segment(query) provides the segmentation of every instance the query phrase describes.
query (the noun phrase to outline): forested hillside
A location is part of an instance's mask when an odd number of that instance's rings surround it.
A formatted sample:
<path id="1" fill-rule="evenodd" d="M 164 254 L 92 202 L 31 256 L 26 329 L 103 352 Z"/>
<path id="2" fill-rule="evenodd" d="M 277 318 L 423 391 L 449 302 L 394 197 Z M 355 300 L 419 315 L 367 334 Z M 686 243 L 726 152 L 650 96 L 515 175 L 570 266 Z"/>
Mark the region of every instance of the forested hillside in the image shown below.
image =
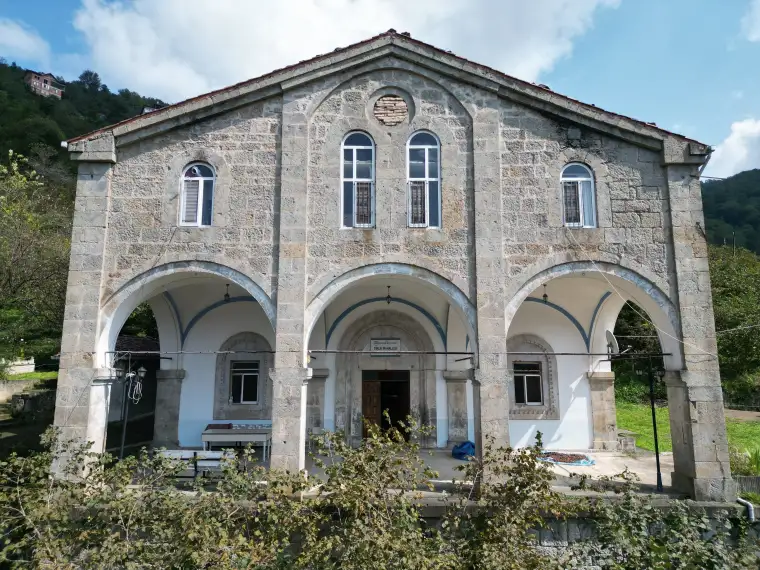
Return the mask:
<path id="1" fill-rule="evenodd" d="M 142 96 L 125 88 L 113 93 L 101 81 L 97 73 L 87 70 L 75 81 L 67 83 L 60 78 L 56 78 L 65 85 L 64 99 L 36 95 L 23 83 L 24 69 L 0 59 L 0 153 L 5 157 L 8 150 L 29 155 L 34 144 L 42 144 L 59 150 L 61 141 L 140 114 L 144 107 L 159 107 L 165 105 L 162 101 Z M 60 154 L 64 159 L 64 151 L 57 150 Z"/>
<path id="2" fill-rule="evenodd" d="M 68 266 L 75 180 L 75 167 L 60 144 L 64 140 L 140 114 L 144 107 L 160 107 L 166 105 L 162 101 L 145 97 L 125 89 L 113 93 L 102 83 L 97 73 L 87 70 L 76 81 L 65 83 L 64 99 L 35 95 L 24 83 L 25 70 L 0 59 L 0 358 L 12 358 L 24 354 L 42 360 L 59 351 Z"/>
<path id="3" fill-rule="evenodd" d="M 746 248 L 760 254 L 760 169 L 756 169 L 742 172 L 724 180 L 715 180 L 703 182 L 702 191 L 708 237 L 711 242 L 720 245 L 734 245 L 734 236 L 736 246 Z"/>

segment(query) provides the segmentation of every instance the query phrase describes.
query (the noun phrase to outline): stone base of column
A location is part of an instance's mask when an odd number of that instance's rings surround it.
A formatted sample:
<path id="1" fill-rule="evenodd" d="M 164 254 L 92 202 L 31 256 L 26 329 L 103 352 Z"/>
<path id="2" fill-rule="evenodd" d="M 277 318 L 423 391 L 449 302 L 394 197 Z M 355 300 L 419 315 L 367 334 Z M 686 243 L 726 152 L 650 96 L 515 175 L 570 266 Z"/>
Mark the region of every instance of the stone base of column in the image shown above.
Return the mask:
<path id="1" fill-rule="evenodd" d="M 178 428 L 182 382 L 186 374 L 185 370 L 180 369 L 156 371 L 156 378 L 157 386 L 154 424 L 153 447 L 161 447 L 174 448 L 179 447 Z"/>
<path id="2" fill-rule="evenodd" d="M 599 450 L 616 450 L 618 446 L 614 382 L 615 376 L 614 372 L 603 371 L 605 372 L 593 372 L 588 374 L 590 389 L 591 411 L 593 422 L 593 436 L 592 449 Z"/>
<path id="3" fill-rule="evenodd" d="M 473 384 L 478 387 L 477 391 L 478 395 L 476 403 L 480 415 L 476 424 L 476 438 L 479 424 L 480 431 L 480 442 L 476 442 L 478 456 L 482 453 L 482 447 L 489 444 L 497 447 L 508 447 L 510 443 L 509 430 L 509 401 L 507 393 L 507 379 L 509 374 L 507 369 L 486 369 L 475 370 Z"/>
<path id="4" fill-rule="evenodd" d="M 274 368 L 269 371 L 273 387 L 272 410 L 272 450 L 270 464 L 271 468 L 285 470 L 293 472 L 303 470 L 305 466 L 306 399 L 309 372 L 307 368 Z"/>
<path id="5" fill-rule="evenodd" d="M 447 396 L 447 402 L 448 432 L 447 439 L 449 445 L 467 441 L 468 435 L 467 392 L 467 382 L 471 375 L 471 370 L 447 370 L 443 372 L 443 376 L 446 382 Z"/>
<path id="6" fill-rule="evenodd" d="M 672 475 L 673 487 L 699 501 L 734 501 L 736 497 L 736 483 L 731 479 L 728 448 L 721 386 L 709 376 L 687 371 L 667 371 L 665 378 L 667 387 L 673 450 L 674 468 Z"/>

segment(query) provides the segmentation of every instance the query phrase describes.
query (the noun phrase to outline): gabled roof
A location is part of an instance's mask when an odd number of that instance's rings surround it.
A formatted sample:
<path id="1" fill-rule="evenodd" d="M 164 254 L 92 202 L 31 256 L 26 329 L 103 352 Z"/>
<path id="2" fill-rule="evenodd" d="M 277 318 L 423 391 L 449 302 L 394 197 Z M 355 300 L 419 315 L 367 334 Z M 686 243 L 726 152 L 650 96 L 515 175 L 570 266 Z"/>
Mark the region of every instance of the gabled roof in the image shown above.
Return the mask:
<path id="1" fill-rule="evenodd" d="M 333 70 L 362 64 L 383 56 L 394 55 L 433 64 L 438 72 L 451 75 L 464 82 L 475 83 L 514 101 L 592 127 L 603 126 L 626 138 L 660 144 L 669 137 L 675 137 L 684 143 L 694 143 L 695 155 L 709 155 L 709 147 L 697 141 L 658 127 L 654 124 L 611 112 L 552 91 L 545 86 L 524 81 L 412 38 L 406 33 L 399 33 L 392 29 L 368 39 L 231 86 L 198 96 L 115 124 L 69 140 L 70 144 L 97 138 L 109 132 L 115 137 L 126 137 L 141 130 L 153 131 L 164 122 L 186 118 L 174 127 L 195 120 L 209 107 L 220 106 L 221 111 L 255 100 L 255 93 L 271 96 L 293 85 L 308 81 Z"/>

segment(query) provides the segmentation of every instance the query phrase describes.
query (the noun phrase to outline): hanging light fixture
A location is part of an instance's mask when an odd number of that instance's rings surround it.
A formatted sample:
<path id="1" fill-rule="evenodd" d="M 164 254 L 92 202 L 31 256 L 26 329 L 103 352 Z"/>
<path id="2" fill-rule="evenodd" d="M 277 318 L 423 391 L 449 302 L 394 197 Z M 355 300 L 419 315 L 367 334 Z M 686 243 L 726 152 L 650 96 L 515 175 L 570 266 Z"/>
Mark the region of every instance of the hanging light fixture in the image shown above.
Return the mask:
<path id="1" fill-rule="evenodd" d="M 226 287 L 226 291 L 224 295 L 224 302 L 229 302 L 230 300 L 229 288 L 229 284 L 227 284 Z"/>
<path id="2" fill-rule="evenodd" d="M 543 285 L 544 289 L 544 293 L 542 296 L 543 300 L 545 304 L 548 303 L 547 285 L 545 284 Z"/>
<path id="3" fill-rule="evenodd" d="M 392 299 L 391 295 L 390 294 L 390 290 L 391 286 L 387 286 L 387 290 L 386 303 L 389 304 L 391 303 Z"/>

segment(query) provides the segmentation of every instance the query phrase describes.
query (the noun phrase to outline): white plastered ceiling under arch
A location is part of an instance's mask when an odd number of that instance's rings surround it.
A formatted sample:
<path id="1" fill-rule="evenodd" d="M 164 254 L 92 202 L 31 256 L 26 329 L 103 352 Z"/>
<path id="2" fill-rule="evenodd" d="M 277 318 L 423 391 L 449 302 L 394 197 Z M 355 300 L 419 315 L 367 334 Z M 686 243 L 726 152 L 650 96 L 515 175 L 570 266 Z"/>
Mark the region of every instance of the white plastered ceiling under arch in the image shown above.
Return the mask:
<path id="1" fill-rule="evenodd" d="M 592 271 L 579 271 L 560 274 L 553 278 L 530 280 L 530 290 L 521 292 L 519 304 L 511 303 L 512 310 L 507 339 L 522 335 L 536 335 L 556 353 L 572 353 L 557 356 L 556 375 L 559 409 L 559 418 L 549 420 L 510 416 L 510 444 L 520 447 L 533 444 L 537 431 L 542 432 L 543 442 L 547 449 L 584 450 L 593 448 L 594 432 L 589 374 L 610 371 L 606 331 L 612 331 L 621 309 L 627 300 L 635 302 L 645 317 L 650 318 L 660 328 L 659 335 L 665 352 L 672 352 L 672 356 L 665 358 L 666 366 L 677 370 L 681 361 L 681 350 L 671 316 L 661 307 L 662 299 L 653 298 L 650 292 L 616 275 L 605 275 Z M 514 401 L 515 393 L 509 393 L 510 401 Z M 531 356 L 525 355 L 522 359 L 529 360 Z"/>
<path id="2" fill-rule="evenodd" d="M 368 276 L 350 284 L 333 297 L 316 320 L 308 339 L 308 350 L 313 351 L 327 350 L 332 351 L 342 350 L 345 335 L 357 321 L 371 319 L 373 314 L 380 316 L 391 311 L 412 319 L 424 332 L 436 354 L 424 361 L 432 364 L 431 374 L 435 376 L 436 446 L 443 447 L 448 444 L 449 418 L 448 391 L 445 371 L 458 369 L 463 373 L 472 366 L 466 355 L 445 355 L 447 351 L 464 353 L 472 350 L 467 324 L 463 322 L 457 311 L 452 310 L 448 296 L 428 283 L 410 277 L 385 274 Z M 310 352 L 309 366 L 325 375 L 322 386 L 313 380 L 310 384 L 312 393 L 308 398 L 311 405 L 321 405 L 321 427 L 330 430 L 343 427 L 336 425 L 336 382 L 340 356 L 334 353 Z M 465 414 L 472 425 L 472 386 L 469 382 L 467 388 L 469 395 L 463 403 Z M 382 369 L 384 357 L 373 358 L 372 364 Z M 469 434 L 472 438 L 474 431 L 474 423 Z M 386 299 L 390 293 L 391 303 Z M 322 390 L 321 395 L 313 395 Z"/>
<path id="3" fill-rule="evenodd" d="M 274 346 L 274 331 L 270 315 L 248 289 L 240 285 L 234 275 L 219 274 L 191 270 L 167 271 L 125 287 L 113 295 L 104 307 L 96 361 L 105 369 L 111 366 L 115 342 L 124 323 L 135 308 L 144 301 L 151 305 L 158 329 L 160 349 L 162 353 L 161 368 L 166 371 L 174 369 L 183 371 L 181 390 L 171 396 L 178 399 L 177 428 L 180 446 L 200 448 L 202 432 L 206 425 L 214 421 L 215 352 L 233 335 L 248 332 L 259 334 L 266 339 L 270 346 Z M 90 410 L 90 436 L 95 442 L 104 428 L 102 421 L 94 421 L 104 412 L 99 408 Z M 97 400 L 110 407 L 109 383 L 92 387 L 104 392 Z M 268 378 L 268 370 L 262 372 L 262 379 Z M 257 296 L 261 296 L 262 291 L 256 290 Z"/>

